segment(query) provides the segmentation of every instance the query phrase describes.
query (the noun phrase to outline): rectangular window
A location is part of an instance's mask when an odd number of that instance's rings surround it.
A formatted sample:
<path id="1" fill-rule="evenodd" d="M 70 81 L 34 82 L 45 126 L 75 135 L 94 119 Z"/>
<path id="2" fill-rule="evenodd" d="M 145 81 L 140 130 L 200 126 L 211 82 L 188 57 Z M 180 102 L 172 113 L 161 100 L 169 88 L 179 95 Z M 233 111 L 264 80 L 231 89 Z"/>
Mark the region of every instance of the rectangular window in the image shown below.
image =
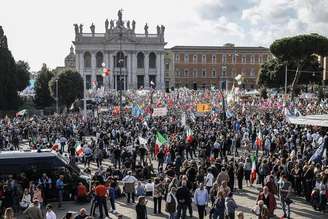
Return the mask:
<path id="1" fill-rule="evenodd" d="M 212 55 L 212 64 L 216 64 L 216 56 L 214 55 Z"/>
<path id="2" fill-rule="evenodd" d="M 197 64 L 197 55 L 193 55 L 193 64 Z"/>
<path id="3" fill-rule="evenodd" d="M 170 65 L 170 63 L 168 62 L 166 63 L 165 64 L 165 70 L 168 71 L 169 71 Z"/>
<path id="4" fill-rule="evenodd" d="M 250 76 L 253 77 L 255 76 L 255 70 L 252 68 L 250 72 Z"/>
<path id="5" fill-rule="evenodd" d="M 221 74 L 222 76 L 226 76 L 227 67 L 226 66 L 222 66 L 222 70 Z"/>
<path id="6" fill-rule="evenodd" d="M 184 73 L 184 77 L 188 77 L 188 70 L 185 70 Z"/>
<path id="7" fill-rule="evenodd" d="M 189 55 L 187 54 L 185 54 L 184 59 L 184 63 L 187 64 L 189 63 Z"/>
<path id="8" fill-rule="evenodd" d="M 103 85 L 103 76 L 101 75 L 96 75 L 97 87 L 97 88 L 101 88 Z"/>
<path id="9" fill-rule="evenodd" d="M 202 70 L 202 77 L 206 77 L 206 70 Z"/>
<path id="10" fill-rule="evenodd" d="M 254 64 L 255 63 L 255 59 L 254 55 L 252 55 L 250 60 L 251 64 Z"/>
<path id="11" fill-rule="evenodd" d="M 91 75 L 86 75 L 86 89 L 91 89 Z"/>
<path id="12" fill-rule="evenodd" d="M 226 54 L 223 54 L 222 57 L 222 63 L 225 64 L 227 63 L 227 58 Z"/>
<path id="13" fill-rule="evenodd" d="M 262 64 L 263 62 L 263 58 L 261 54 L 258 58 L 258 63 Z"/>
<path id="14" fill-rule="evenodd" d="M 176 63 L 180 63 L 180 58 L 179 54 L 176 54 L 175 57 L 175 61 Z"/>
<path id="15" fill-rule="evenodd" d="M 202 63 L 205 64 L 206 64 L 206 55 L 202 55 Z"/>
<path id="16" fill-rule="evenodd" d="M 197 78 L 197 70 L 194 70 L 193 73 L 193 77 L 196 78 Z"/>
<path id="17" fill-rule="evenodd" d="M 137 87 L 138 89 L 143 88 L 144 88 L 144 75 L 137 75 Z"/>
<path id="18" fill-rule="evenodd" d="M 156 88 L 156 75 L 149 75 L 149 87 Z"/>
<path id="19" fill-rule="evenodd" d="M 215 78 L 216 76 L 216 71 L 214 70 L 212 70 L 212 78 Z"/>
<path id="20" fill-rule="evenodd" d="M 245 64 L 246 62 L 246 56 L 244 54 L 242 57 L 242 63 Z"/>

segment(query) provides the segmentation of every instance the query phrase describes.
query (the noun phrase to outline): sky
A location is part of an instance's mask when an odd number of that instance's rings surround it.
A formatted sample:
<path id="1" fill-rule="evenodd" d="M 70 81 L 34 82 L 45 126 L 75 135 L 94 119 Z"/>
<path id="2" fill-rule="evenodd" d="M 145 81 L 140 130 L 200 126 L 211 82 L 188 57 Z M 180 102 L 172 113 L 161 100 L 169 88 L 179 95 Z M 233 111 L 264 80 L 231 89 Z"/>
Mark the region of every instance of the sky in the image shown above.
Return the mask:
<path id="1" fill-rule="evenodd" d="M 37 71 L 42 68 L 42 63 L 46 63 L 48 67 L 53 68 L 64 65 L 64 60 L 74 39 L 74 23 L 84 24 L 84 32 L 90 32 L 89 27 L 93 21 L 96 27 L 96 32 L 104 32 L 104 23 L 106 19 L 116 19 L 118 10 L 123 8 L 123 20 L 136 20 L 136 32 L 144 33 L 143 27 L 147 21 L 150 33 L 156 33 L 156 25 L 165 25 L 165 38 L 168 48 L 179 45 L 219 46 L 228 43 L 233 43 L 238 46 L 264 46 L 269 47 L 273 40 L 284 37 L 298 34 L 311 33 L 328 34 L 328 0 L 120 0 L 116 1 L 110 0 L 1 0 L 0 22 L 8 39 L 8 45 L 15 59 L 27 61 L 30 65 L 32 71 Z"/>

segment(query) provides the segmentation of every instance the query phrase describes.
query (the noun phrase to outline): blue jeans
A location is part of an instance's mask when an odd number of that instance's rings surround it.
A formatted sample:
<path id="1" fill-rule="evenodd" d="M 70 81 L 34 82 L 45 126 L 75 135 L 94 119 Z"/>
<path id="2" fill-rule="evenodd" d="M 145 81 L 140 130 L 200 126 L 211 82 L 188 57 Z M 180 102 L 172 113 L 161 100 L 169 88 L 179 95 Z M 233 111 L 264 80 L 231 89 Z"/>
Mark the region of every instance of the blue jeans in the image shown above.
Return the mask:
<path id="1" fill-rule="evenodd" d="M 174 213 L 170 213 L 169 218 L 170 219 L 176 219 L 176 212 L 172 212 Z"/>

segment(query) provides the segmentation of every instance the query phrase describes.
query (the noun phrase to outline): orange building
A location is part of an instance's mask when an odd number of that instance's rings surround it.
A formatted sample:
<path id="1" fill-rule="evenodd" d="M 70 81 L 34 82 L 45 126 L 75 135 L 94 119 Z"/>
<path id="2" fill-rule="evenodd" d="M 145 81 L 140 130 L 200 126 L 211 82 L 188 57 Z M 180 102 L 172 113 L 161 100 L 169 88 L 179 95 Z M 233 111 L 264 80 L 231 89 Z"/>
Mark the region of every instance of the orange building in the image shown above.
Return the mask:
<path id="1" fill-rule="evenodd" d="M 232 44 L 226 44 L 223 46 L 175 46 L 170 49 L 172 56 L 173 74 L 171 74 L 174 78 L 174 88 L 185 87 L 193 89 L 198 89 L 209 88 L 212 86 L 222 89 L 230 89 L 234 83 L 237 84 L 234 79 L 238 74 L 242 74 L 242 82 L 241 86 L 248 89 L 256 88 L 256 80 L 261 64 L 272 57 L 268 48 L 260 47 L 236 47 Z"/>

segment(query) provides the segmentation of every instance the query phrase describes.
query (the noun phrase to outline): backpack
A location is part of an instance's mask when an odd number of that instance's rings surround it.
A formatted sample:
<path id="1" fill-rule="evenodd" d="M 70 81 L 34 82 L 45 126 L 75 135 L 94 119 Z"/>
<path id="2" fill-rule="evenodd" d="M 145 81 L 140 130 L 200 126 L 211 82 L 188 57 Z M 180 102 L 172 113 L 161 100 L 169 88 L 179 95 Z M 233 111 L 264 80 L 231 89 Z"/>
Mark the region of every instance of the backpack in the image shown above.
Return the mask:
<path id="1" fill-rule="evenodd" d="M 166 212 L 171 213 L 176 211 L 176 205 L 175 200 L 172 194 L 170 194 L 171 198 L 171 202 L 170 203 L 166 202 L 165 209 Z"/>

